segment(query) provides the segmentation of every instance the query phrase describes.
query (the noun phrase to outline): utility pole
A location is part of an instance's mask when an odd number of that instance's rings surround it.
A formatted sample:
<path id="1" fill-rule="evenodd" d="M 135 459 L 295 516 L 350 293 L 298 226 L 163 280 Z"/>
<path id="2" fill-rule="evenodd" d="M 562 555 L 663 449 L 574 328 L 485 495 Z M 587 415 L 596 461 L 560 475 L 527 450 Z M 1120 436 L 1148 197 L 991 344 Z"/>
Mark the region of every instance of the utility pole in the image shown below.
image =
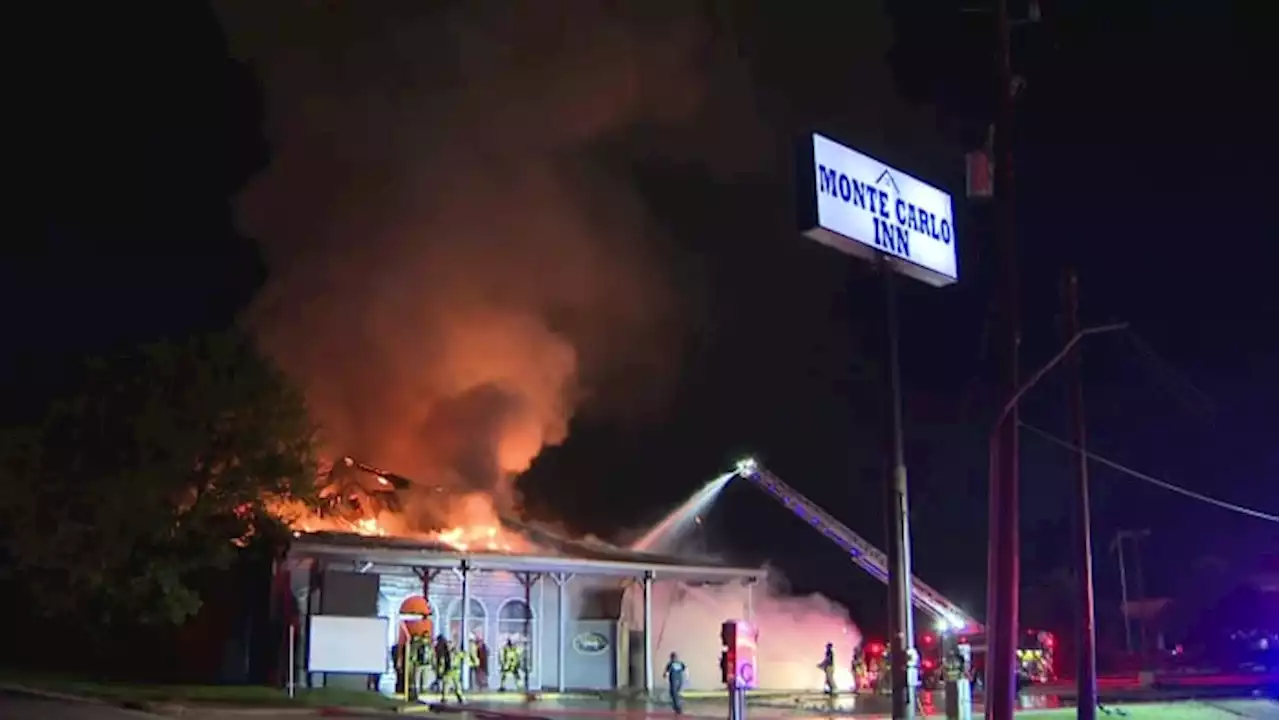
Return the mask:
<path id="1" fill-rule="evenodd" d="M 1096 640 L 1089 481 L 1080 351 L 1077 343 L 1066 359 L 1069 376 L 1068 398 L 1071 416 L 1072 438 L 1076 448 L 1074 455 L 1077 484 L 1075 515 L 1077 562 L 1076 574 L 1078 597 L 1077 716 L 1078 720 L 1095 720 L 1097 716 Z M 1074 271 L 1068 271 L 1065 280 L 1065 334 L 1068 342 L 1080 332 L 1078 301 L 1078 280 Z"/>
<path id="2" fill-rule="evenodd" d="M 1129 613 L 1129 596 L 1124 549 L 1124 540 L 1132 540 L 1136 551 L 1138 541 L 1149 535 L 1150 530 L 1118 530 L 1111 544 L 1111 548 L 1117 555 L 1122 598 L 1122 615 L 1124 624 L 1126 653 L 1132 654 L 1133 648 L 1131 621 Z M 1145 631 L 1143 637 L 1145 641 Z"/>
<path id="3" fill-rule="evenodd" d="M 1016 405 L 1002 418 L 989 463 L 989 527 L 987 625 L 989 650 L 986 671 L 986 713 L 988 720 L 1012 720 L 1015 703 L 1015 660 L 1019 618 L 1018 441 L 1019 418 Z M 998 0 L 997 11 L 999 104 L 993 140 L 995 180 L 994 186 L 996 243 L 1000 259 L 998 304 L 1001 314 L 995 350 L 1001 372 L 1002 395 L 1014 398 L 1019 391 L 1019 353 L 1020 339 L 1019 286 L 1016 250 L 1013 152 L 1014 108 L 1014 87 L 1010 47 L 1010 22 L 1007 0 Z"/>

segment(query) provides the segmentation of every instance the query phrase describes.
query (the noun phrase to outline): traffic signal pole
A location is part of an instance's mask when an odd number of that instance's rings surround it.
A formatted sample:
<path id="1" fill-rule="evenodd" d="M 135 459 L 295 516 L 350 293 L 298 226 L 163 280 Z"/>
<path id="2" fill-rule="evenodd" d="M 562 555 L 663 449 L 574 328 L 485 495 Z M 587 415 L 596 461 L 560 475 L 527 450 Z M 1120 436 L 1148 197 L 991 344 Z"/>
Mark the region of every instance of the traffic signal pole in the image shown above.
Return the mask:
<path id="1" fill-rule="evenodd" d="M 987 625 L 989 642 L 986 672 L 986 717 L 990 720 L 1012 720 L 1016 696 L 1015 665 L 1019 617 L 1018 598 L 1019 581 L 1018 446 L 1019 413 L 1015 404 L 1002 418 L 995 432 L 989 464 L 989 503 Z M 1013 399 L 1019 391 L 1020 312 L 1016 241 L 1013 152 L 1014 110 L 1014 88 L 1010 47 L 1010 23 L 1007 0 L 997 0 L 997 11 L 999 104 L 994 133 L 994 184 L 996 244 L 1000 258 L 997 297 L 1000 316 L 995 353 L 1000 366 L 1002 395 Z"/>

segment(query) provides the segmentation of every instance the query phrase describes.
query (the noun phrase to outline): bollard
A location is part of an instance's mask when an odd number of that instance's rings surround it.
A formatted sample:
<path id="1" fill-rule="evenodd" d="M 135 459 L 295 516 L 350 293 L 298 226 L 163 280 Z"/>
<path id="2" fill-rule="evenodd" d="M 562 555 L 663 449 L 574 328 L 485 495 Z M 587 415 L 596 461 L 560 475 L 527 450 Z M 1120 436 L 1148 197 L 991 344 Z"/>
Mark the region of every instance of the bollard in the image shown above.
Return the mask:
<path id="1" fill-rule="evenodd" d="M 944 695 L 945 717 L 949 720 L 972 720 L 972 689 L 970 679 L 962 678 L 953 680 L 949 679 L 945 683 Z"/>

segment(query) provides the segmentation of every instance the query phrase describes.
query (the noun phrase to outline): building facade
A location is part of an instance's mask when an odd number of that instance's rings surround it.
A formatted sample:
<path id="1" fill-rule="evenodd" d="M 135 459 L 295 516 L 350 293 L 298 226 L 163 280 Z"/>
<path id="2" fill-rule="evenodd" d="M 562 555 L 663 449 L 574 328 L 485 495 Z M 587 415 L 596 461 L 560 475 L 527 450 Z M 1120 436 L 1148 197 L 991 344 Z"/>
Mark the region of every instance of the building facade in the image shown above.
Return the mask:
<path id="1" fill-rule="evenodd" d="M 298 684 L 365 687 L 369 678 L 307 673 L 307 617 L 317 614 L 388 618 L 388 668 L 377 684 L 388 693 L 394 686 L 390 653 L 402 623 L 398 611 L 404 598 L 423 594 L 433 607 L 435 632 L 469 644 L 481 639 L 489 647 L 487 673 L 463 676 L 469 690 L 497 689 L 500 679 L 499 648 L 509 640 L 527 655 L 529 690 L 611 690 L 630 687 L 652 689 L 666 660 L 665 649 L 673 640 L 656 637 L 665 619 L 660 608 L 655 622 L 653 601 L 674 587 L 711 583 L 740 590 L 744 615 L 750 612 L 750 587 L 765 576 L 762 569 L 688 564 L 678 559 L 556 540 L 555 555 L 505 555 L 461 553 L 451 548 L 404 541 L 335 534 L 311 534 L 298 538 L 281 567 L 299 614 L 293 635 L 293 678 Z M 718 619 L 705 630 L 711 637 L 718 633 Z"/>

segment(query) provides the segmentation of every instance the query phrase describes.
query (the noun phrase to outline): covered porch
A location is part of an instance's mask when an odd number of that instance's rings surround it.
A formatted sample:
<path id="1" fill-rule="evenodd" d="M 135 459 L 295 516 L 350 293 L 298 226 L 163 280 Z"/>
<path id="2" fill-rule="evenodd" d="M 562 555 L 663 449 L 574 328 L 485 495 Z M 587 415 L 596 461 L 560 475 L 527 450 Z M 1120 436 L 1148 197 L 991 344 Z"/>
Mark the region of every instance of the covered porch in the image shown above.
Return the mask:
<path id="1" fill-rule="evenodd" d="M 303 661 L 298 673 L 309 685 L 315 682 L 305 666 L 308 618 L 316 614 L 389 615 L 393 628 L 400 623 L 394 611 L 371 611 L 367 602 L 358 606 L 342 603 L 340 584 L 352 585 L 350 575 L 368 576 L 367 587 L 393 586 L 431 599 L 440 631 L 454 636 L 468 659 L 472 636 L 501 638 L 522 628 L 534 669 L 522 675 L 523 690 L 574 690 L 595 687 L 607 674 L 617 686 L 637 686 L 652 694 L 655 683 L 653 588 L 656 582 L 670 581 L 694 584 L 744 584 L 749 599 L 752 585 L 765 577 L 764 569 L 695 564 L 675 558 L 573 543 L 575 555 L 470 553 L 439 546 L 394 539 L 328 534 L 298 537 L 288 553 L 287 564 L 298 572 L 291 586 L 302 613 L 296 656 Z M 618 616 L 610 654 L 606 633 L 587 632 L 588 624 L 607 621 L 591 619 L 591 595 L 603 590 L 616 592 L 633 587 L 641 599 L 639 677 L 631 678 L 627 666 L 630 649 L 628 626 Z M 471 691 L 479 676 L 464 664 L 462 675 L 464 690 Z M 707 633 L 718 633 L 718 627 L 707 627 Z M 495 624 L 491 608 L 498 608 Z"/>

